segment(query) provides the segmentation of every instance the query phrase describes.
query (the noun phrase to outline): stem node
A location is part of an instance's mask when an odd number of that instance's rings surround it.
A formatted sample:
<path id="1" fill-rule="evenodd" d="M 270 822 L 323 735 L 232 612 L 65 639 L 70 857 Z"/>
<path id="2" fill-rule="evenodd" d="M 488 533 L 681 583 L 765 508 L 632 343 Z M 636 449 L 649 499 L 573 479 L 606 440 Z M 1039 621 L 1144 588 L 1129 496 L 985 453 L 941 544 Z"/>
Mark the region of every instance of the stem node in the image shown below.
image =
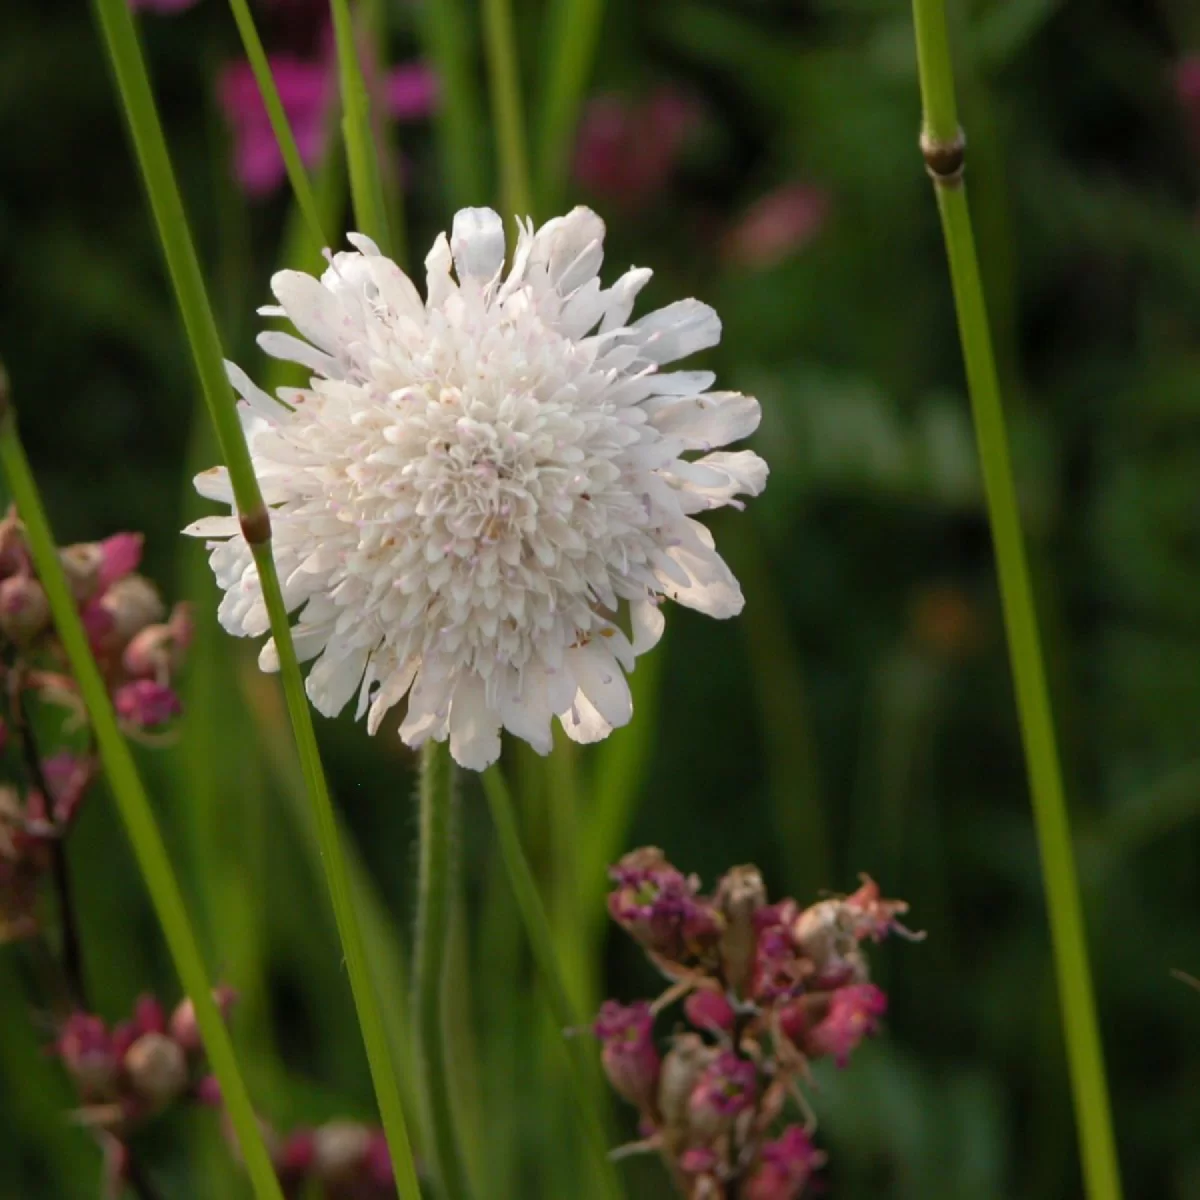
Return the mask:
<path id="1" fill-rule="evenodd" d="M 954 138 L 947 141 L 935 138 L 927 130 L 922 132 L 919 142 L 921 151 L 929 176 L 938 187 L 955 188 L 961 186 L 965 170 L 966 138 L 960 126 Z"/>

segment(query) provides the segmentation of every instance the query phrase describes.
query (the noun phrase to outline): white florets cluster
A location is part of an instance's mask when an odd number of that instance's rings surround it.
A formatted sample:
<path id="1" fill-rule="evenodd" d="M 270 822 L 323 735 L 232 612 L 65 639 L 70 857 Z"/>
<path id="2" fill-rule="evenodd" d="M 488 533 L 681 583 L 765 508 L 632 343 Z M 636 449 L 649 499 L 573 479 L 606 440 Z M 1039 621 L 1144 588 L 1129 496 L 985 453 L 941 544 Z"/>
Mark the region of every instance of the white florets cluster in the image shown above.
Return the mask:
<path id="1" fill-rule="evenodd" d="M 311 369 L 310 386 L 270 397 L 230 363 L 254 466 L 271 513 L 273 548 L 301 659 L 316 659 L 306 686 L 316 708 L 331 716 L 357 691 L 372 734 L 388 710 L 408 696 L 401 734 L 409 745 L 447 737 L 459 764 L 480 770 L 498 757 L 503 727 L 547 753 L 555 715 L 573 740 L 590 743 L 630 720 L 632 705 L 624 673 L 662 636 L 664 596 L 719 618 L 741 611 L 742 593 L 707 531 L 692 515 L 762 491 L 767 465 L 750 451 L 712 451 L 751 433 L 760 421 L 757 401 L 737 393 L 707 391 L 715 377 L 704 371 L 662 372 L 663 365 L 718 343 L 721 323 L 709 306 L 688 299 L 630 322 L 630 312 L 651 272 L 631 269 L 606 290 L 598 282 L 605 226 L 593 212 L 580 208 L 537 229 L 522 227 L 506 277 L 503 223 L 490 209 L 463 209 L 427 257 L 427 297 L 364 236 L 349 236 L 357 251 L 335 254 L 321 279 L 286 270 L 271 280 L 279 305 L 262 312 L 287 317 L 306 341 L 278 331 L 259 335 L 265 352 Z M 234 515 L 198 520 L 185 532 L 210 539 L 211 565 L 224 592 L 220 623 L 237 636 L 267 634 L 269 623 L 251 553 Z M 233 504 L 228 472 L 216 467 L 196 479 L 202 495 Z M 276 647 L 268 640 L 259 660 L 264 669 L 277 669 Z"/>

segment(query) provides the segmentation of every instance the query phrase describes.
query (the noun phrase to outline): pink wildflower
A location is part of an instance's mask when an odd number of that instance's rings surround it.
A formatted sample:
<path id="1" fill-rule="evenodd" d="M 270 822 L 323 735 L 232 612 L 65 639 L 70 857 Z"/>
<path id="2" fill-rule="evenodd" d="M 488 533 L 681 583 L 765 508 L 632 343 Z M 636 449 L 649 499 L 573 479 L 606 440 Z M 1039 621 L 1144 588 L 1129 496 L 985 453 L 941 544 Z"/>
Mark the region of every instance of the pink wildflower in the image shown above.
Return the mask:
<path id="1" fill-rule="evenodd" d="M 695 100 L 674 88 L 660 87 L 645 101 L 635 102 L 613 94 L 597 96 L 589 102 L 582 119 L 576 151 L 575 174 L 582 186 L 630 210 L 642 206 L 665 188 L 685 146 L 701 122 L 701 111 Z"/>
<path id="2" fill-rule="evenodd" d="M 702 1131 L 713 1132 L 754 1105 L 757 1094 L 757 1069 L 753 1062 L 742 1058 L 732 1051 L 722 1051 L 701 1073 L 689 1100 L 689 1108 L 694 1127 Z"/>
<path id="3" fill-rule="evenodd" d="M 887 1011 L 887 996 L 881 989 L 872 984 L 857 984 L 841 988 L 833 993 L 828 1012 L 824 1018 L 806 1031 L 803 1040 L 803 1048 L 810 1058 L 831 1055 L 840 1068 L 848 1064 L 851 1053 L 865 1037 L 872 1035 L 877 1031 L 880 1017 Z"/>
<path id="4" fill-rule="evenodd" d="M 226 65 L 218 81 L 219 102 L 234 132 L 236 177 L 249 194 L 263 197 L 276 189 L 286 178 L 285 165 L 249 62 L 240 61 Z M 337 98 L 336 79 L 330 62 L 280 54 L 270 58 L 271 70 L 302 159 L 308 167 L 320 162 L 332 108 Z M 400 120 L 414 120 L 431 113 L 436 100 L 436 80 L 431 70 L 419 62 L 398 66 L 387 75 L 382 88 L 383 111 Z"/>
<path id="5" fill-rule="evenodd" d="M 778 264 L 810 242 L 822 228 L 829 211 L 829 196 L 812 185 L 797 182 L 780 187 L 762 197 L 747 210 L 728 235 L 725 248 L 727 258 L 735 264 L 754 269 L 764 269 Z"/>
<path id="6" fill-rule="evenodd" d="M 594 1024 L 594 1032 L 602 1043 L 602 1061 L 605 1072 L 614 1089 L 624 1098 L 644 1112 L 652 1110 L 657 1091 L 661 1060 L 653 1039 L 653 1017 L 649 1005 L 643 1001 L 627 1007 L 611 1000 L 604 1003 Z"/>
<path id="7" fill-rule="evenodd" d="M 720 991 L 710 988 L 705 988 L 693 992 L 687 997 L 684 1007 L 687 1020 L 698 1029 L 728 1031 L 732 1030 L 736 1013 L 725 995 Z"/>
<path id="8" fill-rule="evenodd" d="M 139 679 L 121 686 L 113 696 L 116 712 L 122 719 L 139 728 L 148 729 L 166 724 L 183 710 L 176 693 L 170 688 L 148 679 Z"/>
<path id="9" fill-rule="evenodd" d="M 746 1182 L 741 1193 L 745 1200 L 797 1200 L 814 1173 L 824 1162 L 825 1156 L 815 1148 L 809 1136 L 800 1126 L 793 1125 L 788 1127 L 778 1139 L 764 1143 L 760 1151 L 760 1164 Z"/>

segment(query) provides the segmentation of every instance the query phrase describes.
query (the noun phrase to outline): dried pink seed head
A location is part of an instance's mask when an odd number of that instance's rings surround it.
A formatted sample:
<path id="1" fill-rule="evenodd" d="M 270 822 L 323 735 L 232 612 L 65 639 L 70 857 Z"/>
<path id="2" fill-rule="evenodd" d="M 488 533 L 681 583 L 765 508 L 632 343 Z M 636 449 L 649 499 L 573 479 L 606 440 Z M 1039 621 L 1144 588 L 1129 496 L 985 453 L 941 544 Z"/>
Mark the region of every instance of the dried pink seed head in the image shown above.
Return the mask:
<path id="1" fill-rule="evenodd" d="M 99 543 L 79 543 L 62 548 L 59 552 L 59 559 L 74 599 L 81 606 L 99 590 L 103 553 Z"/>
<path id="2" fill-rule="evenodd" d="M 741 1194 L 748 1200 L 798 1200 L 813 1174 L 825 1161 L 825 1155 L 816 1149 L 807 1133 L 799 1126 L 793 1125 L 784 1130 L 779 1138 L 764 1143 L 760 1150 L 759 1162 L 743 1185 Z"/>
<path id="3" fill-rule="evenodd" d="M 803 1038 L 803 1048 L 810 1058 L 832 1056 L 840 1067 L 846 1066 L 851 1053 L 863 1039 L 877 1032 L 880 1019 L 887 1010 L 887 996 L 881 989 L 872 984 L 856 984 L 837 989 L 832 995 L 827 1013 L 824 1018 L 807 1030 Z"/>
<path id="4" fill-rule="evenodd" d="M 594 1032 L 602 1043 L 602 1061 L 607 1077 L 617 1093 L 644 1112 L 653 1112 L 661 1067 L 661 1060 L 653 1039 L 653 1017 L 649 1005 L 643 1002 L 628 1006 L 609 1000 L 603 1005 L 594 1024 Z"/>
<path id="5" fill-rule="evenodd" d="M 731 868 L 718 883 L 714 900 L 724 919 L 720 943 L 722 974 L 728 986 L 739 996 L 747 996 L 752 982 L 757 944 L 756 915 L 766 904 L 766 888 L 759 870 L 753 864 Z"/>
<path id="6" fill-rule="evenodd" d="M 110 619 L 107 637 L 109 646 L 124 646 L 142 629 L 163 619 L 165 608 L 158 591 L 150 581 L 139 575 L 131 574 L 115 581 L 98 600 L 101 611 Z"/>
<path id="7" fill-rule="evenodd" d="M 734 1009 L 727 998 L 721 991 L 711 988 L 704 988 L 692 992 L 685 1001 L 685 1014 L 689 1022 L 694 1026 L 701 1029 L 727 1032 L 733 1029 L 735 1017 Z"/>
<path id="8" fill-rule="evenodd" d="M 732 1051 L 722 1051 L 701 1073 L 689 1099 L 689 1111 L 692 1129 L 703 1135 L 712 1135 L 725 1128 L 740 1114 L 753 1106 L 757 1097 L 757 1069 L 754 1063 L 740 1057 Z"/>

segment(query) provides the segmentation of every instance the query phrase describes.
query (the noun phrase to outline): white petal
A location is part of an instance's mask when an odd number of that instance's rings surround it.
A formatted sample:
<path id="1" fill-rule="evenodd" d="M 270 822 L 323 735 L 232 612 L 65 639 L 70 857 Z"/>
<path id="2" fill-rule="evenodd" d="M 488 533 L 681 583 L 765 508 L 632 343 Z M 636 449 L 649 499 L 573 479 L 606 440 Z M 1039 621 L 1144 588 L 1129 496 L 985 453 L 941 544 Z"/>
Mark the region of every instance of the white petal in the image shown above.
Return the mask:
<path id="1" fill-rule="evenodd" d="M 450 274 L 452 259 L 449 243 L 444 233 L 438 235 L 425 261 L 426 271 L 426 307 L 430 310 L 440 308 L 455 289 L 455 285 Z"/>
<path id="2" fill-rule="evenodd" d="M 714 309 L 692 298 L 675 303 L 651 313 L 635 322 L 632 328 L 644 337 L 641 352 L 644 357 L 659 364 L 671 362 L 717 344 L 720 340 L 721 324 Z"/>
<path id="3" fill-rule="evenodd" d="M 260 348 L 271 357 L 285 361 L 295 362 L 319 373 L 335 377 L 339 372 L 336 359 L 295 336 L 279 331 L 264 331 L 257 336 L 256 341 Z"/>
<path id="4" fill-rule="evenodd" d="M 234 504 L 234 498 L 231 481 L 227 469 L 223 467 L 213 467 L 202 472 L 194 478 L 194 485 L 197 491 L 202 497 L 230 504 Z"/>
<path id="5" fill-rule="evenodd" d="M 499 758 L 501 747 L 499 715 L 487 705 L 484 681 L 472 672 L 465 672 L 456 687 L 451 704 L 449 722 L 451 755 L 461 767 L 481 772 Z"/>
<path id="6" fill-rule="evenodd" d="M 581 692 L 610 727 L 621 727 L 632 717 L 632 700 L 624 673 L 611 654 L 593 642 L 568 652 L 564 659 L 565 667 L 571 671 Z"/>
<path id="7" fill-rule="evenodd" d="M 666 436 L 680 437 L 687 449 L 707 449 L 739 440 L 752 434 L 761 420 L 761 410 L 755 398 L 732 392 L 714 392 L 686 398 L 656 409 L 650 421 Z"/>
<path id="8" fill-rule="evenodd" d="M 461 283 L 470 278 L 486 284 L 497 276 L 503 265 L 505 252 L 505 238 L 502 220 L 496 212 L 488 208 L 465 208 L 455 215 L 450 243 L 457 274 Z"/>
<path id="9" fill-rule="evenodd" d="M 226 377 L 239 395 L 258 413 L 269 420 L 274 420 L 281 416 L 285 410 L 279 403 L 266 392 L 253 383 L 243 369 L 231 361 L 225 360 Z"/>
<path id="10" fill-rule="evenodd" d="M 560 722 L 565 732 L 572 740 L 582 744 L 589 744 L 605 739 L 612 731 L 612 726 L 608 724 L 581 690 L 576 695 L 571 707 L 559 715 Z"/>
<path id="11" fill-rule="evenodd" d="M 632 311 L 637 296 L 652 277 L 653 272 L 647 268 L 632 268 L 619 278 L 613 286 L 604 293 L 607 301 L 607 309 L 600 326 L 600 332 L 604 333 L 625 326 Z"/>
<path id="12" fill-rule="evenodd" d="M 361 681 L 370 651 L 368 646 L 351 648 L 329 645 L 314 665 L 306 681 L 306 690 L 315 708 L 324 715 L 330 717 L 336 716 L 350 700 Z"/>
<path id="13" fill-rule="evenodd" d="M 660 605 L 647 601 L 631 601 L 630 606 L 631 626 L 633 634 L 633 652 L 638 655 L 644 654 L 659 643 L 665 628 L 665 618 Z"/>
<path id="14" fill-rule="evenodd" d="M 370 238 L 362 233 L 350 232 L 346 235 L 348 241 L 365 256 L 380 256 L 381 252 L 377 244 Z"/>
<path id="15" fill-rule="evenodd" d="M 385 678 L 368 711 L 367 727 L 369 735 L 374 735 L 387 712 L 402 699 L 411 686 L 419 665 L 419 659 L 414 657 L 404 666 L 395 670 Z"/>
<path id="16" fill-rule="evenodd" d="M 241 527 L 239 517 L 232 516 L 210 516 L 198 519 L 187 526 L 182 532 L 185 536 L 212 538 L 222 538 L 240 535 Z"/>
<path id="17" fill-rule="evenodd" d="M 289 319 L 301 334 L 319 348 L 333 353 L 345 342 L 348 311 L 329 290 L 311 276 L 299 271 L 286 270 L 275 273 L 271 281 L 272 290 L 286 311 Z"/>
<path id="18" fill-rule="evenodd" d="M 694 550 L 682 547 L 674 547 L 667 551 L 669 558 L 687 573 L 691 581 L 687 586 L 679 586 L 673 582 L 666 582 L 664 590 L 668 596 L 682 604 L 710 616 L 721 618 L 736 616 L 744 606 L 744 599 L 738 582 L 726 564 L 715 551 L 702 548 Z"/>
<path id="19" fill-rule="evenodd" d="M 443 677 L 437 677 L 423 664 L 409 693 L 407 714 L 400 727 L 401 738 L 409 746 L 415 748 L 431 737 L 437 740 L 444 740 L 446 733 L 449 703 L 449 681 Z"/>

